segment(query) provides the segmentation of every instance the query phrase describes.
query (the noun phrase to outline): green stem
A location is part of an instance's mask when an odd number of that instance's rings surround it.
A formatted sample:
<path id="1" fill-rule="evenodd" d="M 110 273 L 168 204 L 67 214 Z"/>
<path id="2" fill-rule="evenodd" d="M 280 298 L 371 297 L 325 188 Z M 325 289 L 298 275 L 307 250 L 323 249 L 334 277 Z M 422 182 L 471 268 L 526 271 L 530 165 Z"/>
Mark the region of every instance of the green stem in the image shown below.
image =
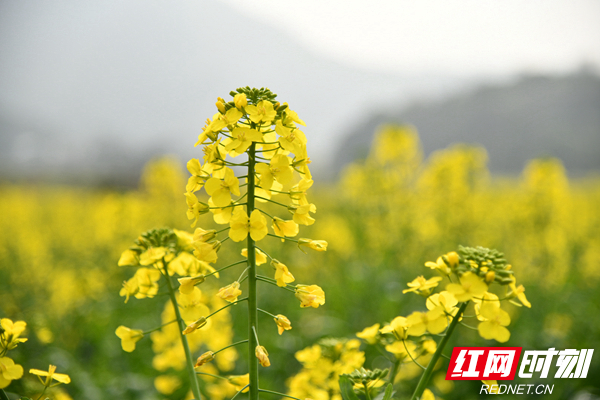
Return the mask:
<path id="1" fill-rule="evenodd" d="M 416 360 L 410 353 L 406 345 L 406 341 L 404 340 L 402 340 L 402 342 L 404 346 L 408 356 L 409 356 L 414 363 L 424 370 L 426 370 L 425 366 L 424 368 L 420 363 L 419 364 Z"/>
<path id="2" fill-rule="evenodd" d="M 365 392 L 365 393 L 367 400 L 371 400 L 371 397 L 369 389 L 367 383 L 365 383 L 363 384 Z"/>
<path id="3" fill-rule="evenodd" d="M 400 363 L 400 359 L 396 359 L 391 368 L 389 378 L 389 383 L 394 384 L 395 376 L 398 370 Z"/>
<path id="4" fill-rule="evenodd" d="M 38 398 L 36 399 L 39 400 L 40 400 L 43 396 L 48 387 L 49 386 L 45 386 L 42 392 Z"/>
<path id="5" fill-rule="evenodd" d="M 289 395 L 274 391 L 263 389 L 259 389 L 260 393 L 261 392 L 267 393 L 274 394 L 285 397 L 297 400 L 301 400 L 296 397 L 291 396 Z"/>
<path id="6" fill-rule="evenodd" d="M 268 202 L 276 204 L 281 206 L 287 208 L 290 206 L 267 198 L 259 196 L 256 196 L 256 198 L 259 198 Z"/>
<path id="7" fill-rule="evenodd" d="M 0 389 L 0 400 L 9 400 L 9 399 L 5 392 L 3 391 L 5 390 Z"/>
<path id="8" fill-rule="evenodd" d="M 429 364 L 421 377 L 417 386 L 410 400 L 416 400 L 421 397 L 428 384 L 436 364 L 440 357 L 449 339 L 457 325 L 461 316 L 464 312 L 468 304 L 468 301 L 463 303 L 454 317 L 445 335 L 441 340 Z"/>
<path id="9" fill-rule="evenodd" d="M 239 341 L 235 343 L 229 345 L 213 353 L 213 356 L 224 350 L 237 345 L 248 342 L 247 338 L 246 340 Z"/>
<path id="10" fill-rule="evenodd" d="M 164 267 L 164 275 L 166 279 L 171 301 L 173 305 L 178 323 L 180 327 L 179 331 L 186 358 L 186 365 L 190 379 L 191 389 L 195 399 L 197 400 L 201 400 L 200 389 L 196 374 L 194 367 L 194 363 L 186 336 L 182 333 L 186 327 L 185 323 L 181 316 L 174 289 L 167 271 L 166 263 L 163 263 Z"/>
<path id="11" fill-rule="evenodd" d="M 213 312 L 206 317 L 205 318 L 207 319 L 216 314 L 224 309 L 225 309 L 243 301 L 245 301 L 249 298 L 248 297 L 244 297 L 244 298 L 237 300 L 228 304 Z"/>
<path id="12" fill-rule="evenodd" d="M 142 335 L 146 335 L 148 334 L 159 330 L 166 326 L 167 326 L 175 322 L 177 322 L 177 320 L 174 320 L 167 323 L 163 324 L 160 326 L 156 328 L 149 330 L 143 332 Z M 134 335 L 133 337 L 135 337 Z"/>
<path id="13" fill-rule="evenodd" d="M 250 386 L 248 385 L 245 386 L 236 393 L 230 400 L 233 400 L 247 388 Z"/>
<path id="14" fill-rule="evenodd" d="M 288 241 L 292 241 L 298 243 L 298 240 L 285 237 L 280 236 L 273 234 L 268 233 L 268 236 L 270 236 L 274 237 Z"/>
<path id="15" fill-rule="evenodd" d="M 278 317 L 275 315 L 269 312 L 259 308 L 258 307 L 258 311 L 270 316 L 277 319 Z"/>
<path id="16" fill-rule="evenodd" d="M 195 372 L 198 375 L 204 375 L 225 380 L 227 380 L 229 379 L 221 376 L 220 376 L 204 372 L 197 372 L 199 371 Z"/>
<path id="17" fill-rule="evenodd" d="M 237 265 L 248 262 L 246 261 L 248 260 L 243 260 L 236 262 L 229 265 L 221 268 L 210 273 L 204 276 L 207 277 L 213 275 L 229 268 L 236 265 Z"/>
<path id="18" fill-rule="evenodd" d="M 247 249 L 248 255 L 247 259 L 249 268 L 248 273 L 248 288 L 249 292 L 248 299 L 248 319 L 249 323 L 248 330 L 249 347 L 248 352 L 249 376 L 249 400 L 258 400 L 259 396 L 259 382 L 258 359 L 255 355 L 255 349 L 258 344 L 254 333 L 257 329 L 258 325 L 257 296 L 257 287 L 255 249 L 255 243 L 250 234 L 247 239 Z M 249 219 L 254 210 L 255 202 L 255 178 L 248 179 L 247 202 L 247 214 Z M 253 142 L 249 149 L 248 156 L 248 171 L 247 175 L 250 177 L 255 177 L 255 158 L 256 144 Z"/>

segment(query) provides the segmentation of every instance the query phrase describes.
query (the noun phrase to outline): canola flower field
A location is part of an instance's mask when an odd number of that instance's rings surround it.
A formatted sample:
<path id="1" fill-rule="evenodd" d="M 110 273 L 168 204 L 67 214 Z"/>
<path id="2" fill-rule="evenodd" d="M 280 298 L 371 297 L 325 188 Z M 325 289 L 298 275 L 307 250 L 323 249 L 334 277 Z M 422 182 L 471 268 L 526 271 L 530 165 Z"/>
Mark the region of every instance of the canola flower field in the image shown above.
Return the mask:
<path id="1" fill-rule="evenodd" d="M 341 399 L 338 378 L 359 368 L 390 368 L 390 358 L 397 361 L 396 399 L 410 396 L 422 371 L 406 357 L 406 351 L 392 347 L 381 350 L 372 339 L 380 327 L 393 331 L 395 317 L 425 310 L 423 298 L 407 291 L 416 276 L 434 277 L 430 262 L 465 245 L 501 249 L 525 290 L 528 308 L 520 297 L 503 308 L 511 319 L 508 345 L 533 349 L 562 348 L 594 348 L 599 340 L 600 264 L 600 179 L 569 180 L 559 160 L 547 159 L 532 160 L 517 178 L 494 177 L 487 171 L 485 148 L 462 145 L 443 149 L 423 160 L 417 132 L 412 127 L 386 126 L 380 129 L 368 157 L 346 168 L 336 183 L 312 187 L 311 201 L 318 205 L 314 224 L 303 228 L 301 236 L 326 240 L 327 252 L 302 252 L 294 242 L 274 246 L 270 255 L 292 267 L 297 282 L 317 282 L 327 295 L 322 307 L 305 309 L 284 290 L 270 290 L 260 294 L 260 303 L 273 305 L 273 311 L 290 319 L 292 330 L 264 315 L 258 316 L 261 329 L 274 332 L 261 338 L 260 344 L 269 350 L 270 367 L 261 369 L 261 383 L 292 396 L 317 400 Z M 124 285 L 136 270 L 116 263 L 142 232 L 166 226 L 192 234 L 184 193 L 189 174 L 176 160 L 167 157 L 147 163 L 138 190 L 125 192 L 69 187 L 2 184 L 0 192 L 0 318 L 28 323 L 20 336 L 29 339 L 8 353 L 12 360 L 26 370 L 21 379 L 9 379 L 7 364 L 0 367 L 9 392 L 27 393 L 35 400 L 43 387 L 30 369 L 42 370 L 53 364 L 71 380 L 45 393 L 55 399 L 182 399 L 190 396 L 178 328 L 169 324 L 175 315 L 164 286 L 147 296 L 128 296 Z M 233 346 L 199 368 L 204 395 L 215 400 L 232 398 L 243 386 L 248 365 L 240 346 Z M 220 349 L 247 337 L 246 315 L 241 306 L 230 306 L 188 339 L 194 355 Z M 217 279 L 205 279 L 194 298 L 180 306 L 193 320 L 228 303 L 216 293 L 240 274 L 224 270 Z M 427 396 L 446 399 L 477 398 L 479 381 L 445 381 L 445 364 L 434 372 Z M 593 390 L 600 378 L 600 364 L 593 360 L 587 379 L 561 380 L 555 389 L 555 398 L 568 398 L 581 390 Z M 461 329 L 451 338 L 450 346 L 495 346 L 498 340 L 486 340 L 475 330 Z M 224 266 L 237 261 L 245 245 L 228 243 L 218 254 Z M 424 340 L 415 351 L 416 361 L 426 365 L 436 347 Z M 123 324 L 149 333 L 128 341 L 114 334 Z M 222 228 L 208 217 L 197 222 L 205 230 Z M 177 268 L 193 268 L 180 259 Z"/>

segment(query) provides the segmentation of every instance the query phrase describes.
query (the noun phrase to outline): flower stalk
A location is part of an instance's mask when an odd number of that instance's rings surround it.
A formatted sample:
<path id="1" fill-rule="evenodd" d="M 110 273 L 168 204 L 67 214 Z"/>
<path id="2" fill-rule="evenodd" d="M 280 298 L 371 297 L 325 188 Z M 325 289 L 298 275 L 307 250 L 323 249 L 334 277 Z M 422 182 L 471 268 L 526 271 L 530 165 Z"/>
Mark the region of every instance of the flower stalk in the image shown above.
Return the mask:
<path id="1" fill-rule="evenodd" d="M 165 262 L 163 269 L 164 276 L 165 276 L 170 297 L 176 316 L 179 327 L 179 331 L 182 344 L 183 345 L 186 358 L 186 369 L 188 370 L 188 374 L 190 378 L 191 390 L 196 400 L 202 400 L 199 385 L 194 367 L 194 361 L 192 357 L 189 345 L 186 337 L 183 333 L 186 327 L 186 325 L 181 315 L 173 286 L 170 279 Z"/>
<path id="2" fill-rule="evenodd" d="M 423 373 L 415 390 L 410 400 L 418 400 L 422 395 L 428 384 L 434 369 L 447 343 L 458 323 L 468 304 L 468 301 L 462 304 L 449 326 L 445 334 L 440 341 L 435 352 L 434 353 L 430 362 Z"/>
<path id="3" fill-rule="evenodd" d="M 259 396 L 258 360 L 255 356 L 254 351 L 258 344 L 255 333 L 258 328 L 257 286 L 256 256 L 255 253 L 255 242 L 252 238 L 252 235 L 248 235 L 247 240 L 248 258 L 247 256 L 248 266 L 248 337 L 249 341 L 248 352 L 249 374 L 250 379 L 249 384 L 249 396 L 250 400 L 257 400 Z M 248 178 L 247 201 L 247 214 L 249 219 L 254 210 L 255 194 L 255 156 L 256 146 L 254 141 L 249 148 L 248 157 Z"/>

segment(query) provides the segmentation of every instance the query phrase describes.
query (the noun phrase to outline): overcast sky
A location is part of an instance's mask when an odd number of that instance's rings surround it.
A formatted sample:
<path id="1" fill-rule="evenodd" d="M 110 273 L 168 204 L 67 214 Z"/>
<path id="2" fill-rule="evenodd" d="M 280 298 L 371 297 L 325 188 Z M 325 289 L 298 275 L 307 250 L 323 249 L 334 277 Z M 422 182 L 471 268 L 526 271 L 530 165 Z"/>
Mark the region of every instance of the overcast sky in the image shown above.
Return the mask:
<path id="1" fill-rule="evenodd" d="M 600 69 L 600 0 L 371 0 L 367 1 L 317 0 L 288 1 L 272 0 L 170 1 L 158 0 L 30 0 L 0 1 L 0 175 L 3 163 L 21 169 L 25 165 L 60 165 L 80 159 L 87 163 L 94 157 L 103 162 L 107 156 L 99 153 L 141 155 L 156 151 L 188 154 L 206 118 L 213 115 L 215 99 L 240 86 L 268 86 L 290 103 L 308 124 L 309 148 L 315 160 L 327 160 L 326 156 L 358 124 L 373 115 L 389 110 L 396 112 L 410 103 L 443 98 L 479 85 L 506 82 L 523 73 L 569 73 L 588 63 Z"/>
<path id="2" fill-rule="evenodd" d="M 265 22 L 288 32 L 307 47 L 337 60 L 366 68 L 396 72 L 437 71 L 442 68 L 449 73 L 501 74 L 528 71 L 561 72 L 574 69 L 585 62 L 600 66 L 600 0 L 372 0 L 366 1 L 326 0 L 281 1 L 277 0 L 225 0 L 228 4 Z"/>

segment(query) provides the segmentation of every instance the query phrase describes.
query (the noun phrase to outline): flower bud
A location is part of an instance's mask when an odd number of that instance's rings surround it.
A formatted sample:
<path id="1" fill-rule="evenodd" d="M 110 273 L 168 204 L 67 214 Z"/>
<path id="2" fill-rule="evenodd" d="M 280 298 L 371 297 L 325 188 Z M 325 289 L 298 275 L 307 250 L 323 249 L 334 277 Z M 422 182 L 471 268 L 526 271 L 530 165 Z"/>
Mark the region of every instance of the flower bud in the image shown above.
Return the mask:
<path id="1" fill-rule="evenodd" d="M 255 350 L 255 354 L 258 359 L 260 364 L 264 367 L 268 367 L 271 365 L 268 357 L 268 353 L 265 347 L 258 345 Z"/>
<path id="2" fill-rule="evenodd" d="M 207 363 L 212 361 L 215 357 L 215 353 L 211 351 L 206 351 L 208 352 L 203 353 L 197 360 L 195 365 L 193 366 L 197 367 L 201 366 Z"/>
<path id="3" fill-rule="evenodd" d="M 239 93 L 234 96 L 234 103 L 236 107 L 237 108 L 241 110 L 243 108 L 247 106 L 247 98 L 245 93 Z"/>
<path id="4" fill-rule="evenodd" d="M 225 107 L 225 103 L 223 99 L 219 97 L 217 102 L 215 104 L 217 108 L 221 114 L 225 114 L 226 110 Z"/>
<path id="5" fill-rule="evenodd" d="M 448 262 L 449 267 L 453 269 L 457 267 L 455 266 L 458 266 L 459 260 L 459 255 L 455 252 L 454 251 L 447 253 L 445 256 Z"/>
<path id="6" fill-rule="evenodd" d="M 490 283 L 494 281 L 495 277 L 495 272 L 492 270 L 491 270 L 487 272 L 485 276 L 485 281 L 486 283 Z"/>
<path id="7" fill-rule="evenodd" d="M 205 324 L 206 326 L 207 321 L 205 317 L 201 317 L 201 318 L 186 327 L 184 331 L 182 333 L 185 335 L 189 334 L 193 332 L 198 329 L 202 328 Z"/>

